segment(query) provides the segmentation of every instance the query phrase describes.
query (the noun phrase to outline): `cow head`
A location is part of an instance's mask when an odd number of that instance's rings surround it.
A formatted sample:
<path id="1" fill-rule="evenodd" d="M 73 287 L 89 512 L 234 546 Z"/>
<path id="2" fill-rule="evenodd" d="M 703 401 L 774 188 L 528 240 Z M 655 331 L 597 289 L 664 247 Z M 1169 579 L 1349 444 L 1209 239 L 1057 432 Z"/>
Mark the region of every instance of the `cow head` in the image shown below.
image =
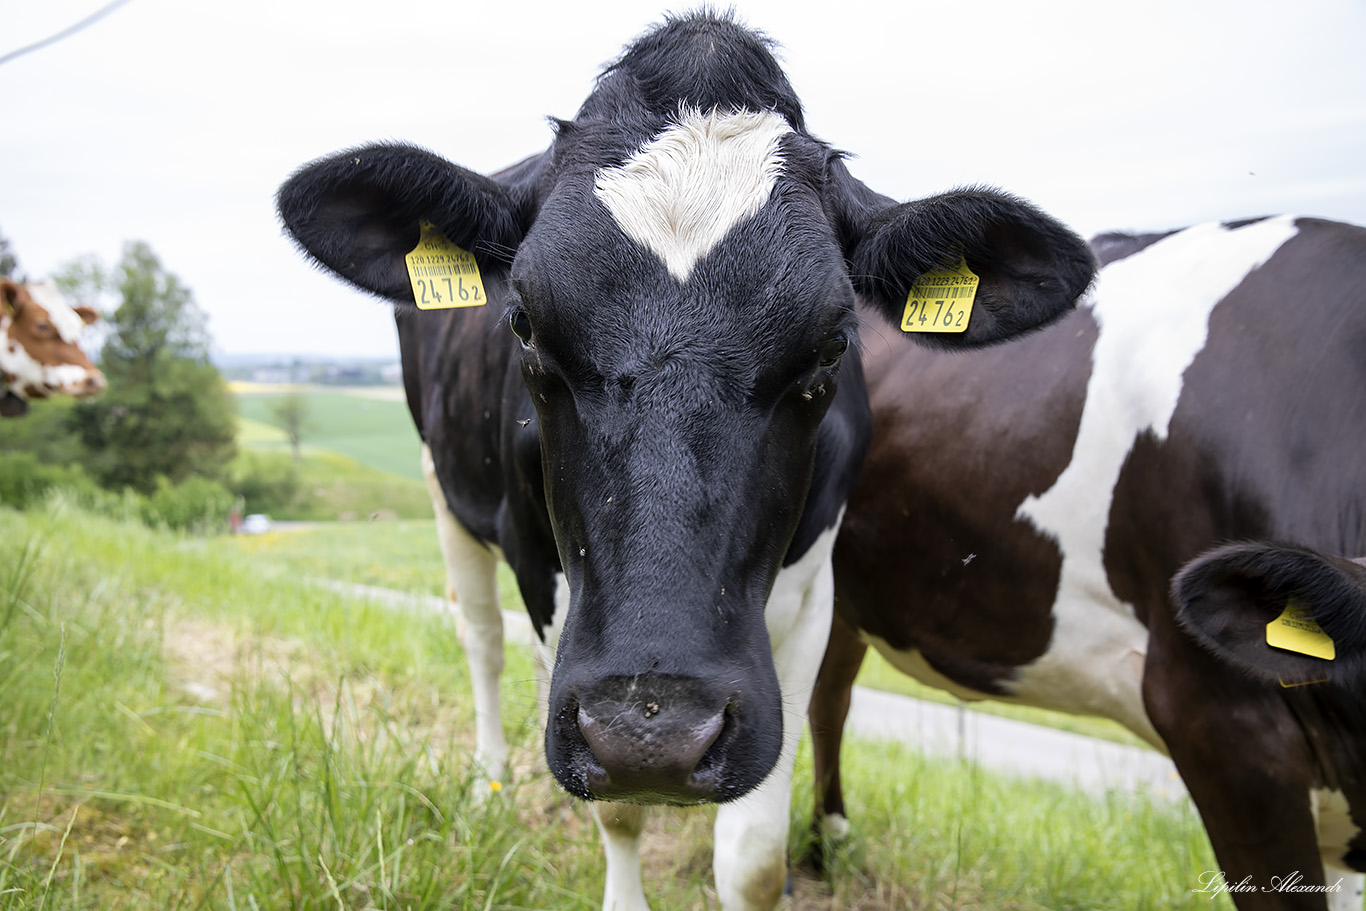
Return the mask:
<path id="1" fill-rule="evenodd" d="M 964 191 L 898 206 L 850 177 L 839 155 L 804 132 L 799 106 L 763 42 L 729 22 L 702 17 L 652 32 L 608 70 L 574 122 L 560 122 L 550 150 L 495 178 L 480 176 L 415 147 L 377 144 L 308 164 L 280 189 L 279 208 L 286 227 L 310 256 L 355 285 L 408 306 L 413 301 L 404 263 L 425 219 L 479 259 L 491 305 L 500 306 L 539 428 L 547 505 L 570 595 L 553 671 L 546 745 L 550 768 L 578 797 L 677 803 L 733 800 L 767 776 L 780 750 L 783 712 L 764 617 L 765 603 L 806 502 L 819 429 L 858 346 L 855 302 L 860 298 L 896 322 L 915 278 L 961 256 L 983 281 L 968 331 L 940 344 L 981 346 L 1049 322 L 1069 308 L 1092 279 L 1091 253 L 1076 236 L 1030 207 L 995 191 Z"/>
<path id="2" fill-rule="evenodd" d="M 1335 557 L 1300 547 L 1246 541 L 1217 548 L 1189 562 L 1174 578 L 1171 591 L 1181 625 L 1214 655 L 1254 678 L 1287 686 L 1325 681 L 1358 689 L 1366 678 L 1366 560 Z M 1309 634 L 1308 640 L 1271 644 L 1268 626 L 1281 623 Z M 1332 641 L 1332 658 L 1326 658 L 1325 639 Z"/>
<path id="3" fill-rule="evenodd" d="M 63 394 L 80 398 L 97 394 L 105 388 L 105 379 L 79 345 L 79 336 L 84 327 L 96 321 L 99 316 L 88 306 L 71 307 L 54 286 L 46 283 L 19 284 L 7 279 L 0 279 L 0 369 L 9 387 L 9 405 L 17 399 L 21 406 L 16 413 L 23 413 L 27 399 Z"/>

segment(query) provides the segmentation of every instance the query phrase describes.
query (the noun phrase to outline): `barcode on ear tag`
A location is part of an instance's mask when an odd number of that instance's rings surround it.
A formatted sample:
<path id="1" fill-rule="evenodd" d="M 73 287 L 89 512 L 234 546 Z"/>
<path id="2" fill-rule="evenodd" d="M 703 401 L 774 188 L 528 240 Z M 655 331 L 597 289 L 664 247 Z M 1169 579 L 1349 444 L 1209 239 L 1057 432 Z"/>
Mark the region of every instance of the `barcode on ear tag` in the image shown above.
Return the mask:
<path id="1" fill-rule="evenodd" d="M 1291 596 L 1280 616 L 1267 624 L 1266 639 L 1269 646 L 1330 661 L 1335 659 L 1335 643 L 1322 629 L 1301 602 Z"/>
<path id="2" fill-rule="evenodd" d="M 956 267 L 932 270 L 920 276 L 911 287 L 900 326 L 903 332 L 962 333 L 968 328 L 973 304 L 980 281 L 961 258 Z"/>
<path id="3" fill-rule="evenodd" d="M 404 257 L 416 304 L 421 309 L 439 309 L 482 306 L 488 302 L 478 266 L 473 254 L 455 245 L 431 223 L 423 222 L 418 245 Z"/>

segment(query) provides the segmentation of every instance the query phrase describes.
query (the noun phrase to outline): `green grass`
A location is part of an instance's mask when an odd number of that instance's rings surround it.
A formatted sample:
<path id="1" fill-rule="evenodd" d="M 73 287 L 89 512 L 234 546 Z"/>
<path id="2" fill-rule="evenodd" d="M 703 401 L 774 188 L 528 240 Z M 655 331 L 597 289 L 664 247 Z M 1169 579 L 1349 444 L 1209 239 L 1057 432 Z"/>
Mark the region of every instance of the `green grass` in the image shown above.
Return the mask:
<path id="1" fill-rule="evenodd" d="M 301 440 L 305 447 L 339 453 L 377 470 L 418 481 L 422 480 L 419 461 L 420 441 L 404 400 L 392 398 L 377 398 L 357 393 L 309 390 L 302 394 L 306 395 L 307 421 Z M 240 416 L 244 419 L 278 429 L 279 425 L 271 411 L 271 405 L 283 396 L 267 394 L 242 394 L 237 396 Z M 289 445 L 282 434 L 274 438 L 257 437 L 255 441 L 242 440 L 243 444 L 287 449 Z M 254 435 L 260 433 L 247 425 L 245 431 Z"/>
<path id="2" fill-rule="evenodd" d="M 376 586 L 405 592 L 446 597 L 446 578 L 432 519 L 389 522 L 332 522 L 256 536 L 239 536 L 226 545 L 269 562 L 287 565 L 291 571 L 308 577 Z M 503 608 L 516 612 L 524 608 L 510 567 L 499 564 L 499 588 Z"/>
<path id="3" fill-rule="evenodd" d="M 549 783 L 538 748 L 531 658 L 512 649 L 504 704 L 517 773 L 500 798 L 476 803 L 469 768 L 472 722 L 463 660 L 448 615 L 391 611 L 307 584 L 317 558 L 228 539 L 194 540 L 57 508 L 28 514 L 0 512 L 0 649 L 0 908 L 98 909 L 591 909 L 599 906 L 603 870 L 596 832 L 586 812 Z M 845 785 L 857 833 L 836 859 L 830 885 L 799 877 L 795 908 L 876 911 L 911 908 L 1209 908 L 1212 904 L 1187 892 L 1213 861 L 1191 811 L 1120 796 L 1097 802 L 1058 786 L 996 777 L 959 763 L 928 760 L 899 746 L 857 743 L 849 750 Z M 708 812 L 677 810 L 656 821 L 647 837 L 647 883 L 656 910 L 711 908 Z M 801 760 L 793 846 L 800 846 L 809 815 L 810 765 Z M 361 528 L 421 534 L 421 523 L 352 527 L 358 546 Z"/>

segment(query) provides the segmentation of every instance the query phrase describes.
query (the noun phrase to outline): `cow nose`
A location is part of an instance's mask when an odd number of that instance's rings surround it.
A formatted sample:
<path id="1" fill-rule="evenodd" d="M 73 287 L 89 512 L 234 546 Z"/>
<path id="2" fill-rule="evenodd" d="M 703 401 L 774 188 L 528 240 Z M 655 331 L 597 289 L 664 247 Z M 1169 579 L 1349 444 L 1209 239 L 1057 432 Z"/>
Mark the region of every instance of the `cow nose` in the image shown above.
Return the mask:
<path id="1" fill-rule="evenodd" d="M 705 756 L 725 728 L 726 709 L 716 710 L 686 699 L 659 697 L 626 701 L 608 700 L 578 707 L 578 727 L 600 768 L 588 770 L 589 784 L 596 798 L 631 802 L 687 804 L 716 800 L 716 784 L 705 768 Z"/>

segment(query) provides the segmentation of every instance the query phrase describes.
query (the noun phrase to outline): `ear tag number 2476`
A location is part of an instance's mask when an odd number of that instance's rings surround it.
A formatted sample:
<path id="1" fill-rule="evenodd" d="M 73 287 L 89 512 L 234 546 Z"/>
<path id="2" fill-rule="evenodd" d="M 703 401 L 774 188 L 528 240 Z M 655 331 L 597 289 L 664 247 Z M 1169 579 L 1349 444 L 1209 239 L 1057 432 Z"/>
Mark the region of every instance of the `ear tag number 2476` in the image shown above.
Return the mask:
<path id="1" fill-rule="evenodd" d="M 482 306 L 488 302 L 476 260 L 472 254 L 449 241 L 433 224 L 423 222 L 418 245 L 404 257 L 416 304 L 422 310 Z"/>
<path id="2" fill-rule="evenodd" d="M 961 333 L 967 329 L 979 281 L 978 276 L 969 269 L 961 258 L 957 266 L 932 270 L 919 277 L 910 289 L 900 328 L 905 332 Z"/>

